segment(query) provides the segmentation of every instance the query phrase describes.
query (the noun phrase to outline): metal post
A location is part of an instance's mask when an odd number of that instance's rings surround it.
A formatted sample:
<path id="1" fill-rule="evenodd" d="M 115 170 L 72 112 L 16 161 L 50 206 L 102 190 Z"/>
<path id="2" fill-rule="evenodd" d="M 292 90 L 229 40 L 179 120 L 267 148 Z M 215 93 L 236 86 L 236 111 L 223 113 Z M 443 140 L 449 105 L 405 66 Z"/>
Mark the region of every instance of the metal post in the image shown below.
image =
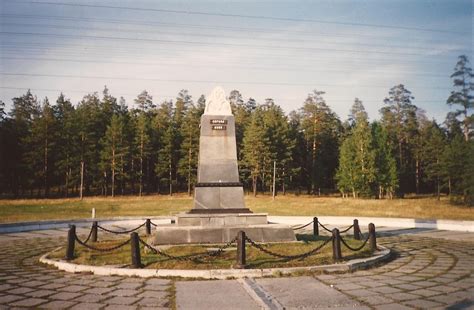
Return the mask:
<path id="1" fill-rule="evenodd" d="M 92 226 L 92 230 L 91 241 L 93 242 L 97 242 L 98 238 L 98 222 L 96 221 L 94 221 Z"/>
<path id="2" fill-rule="evenodd" d="M 147 235 L 151 235 L 151 221 L 150 219 L 146 219 L 146 233 Z"/>
<path id="3" fill-rule="evenodd" d="M 332 241 L 333 249 L 333 260 L 335 261 L 340 261 L 338 260 L 342 259 L 341 248 L 340 231 L 336 228 L 335 227 L 332 231 L 332 235 L 333 239 Z"/>
<path id="4" fill-rule="evenodd" d="M 237 237 L 237 259 L 236 266 L 234 267 L 242 269 L 246 268 L 246 249 L 245 247 L 246 235 L 244 231 L 239 231 Z"/>
<path id="5" fill-rule="evenodd" d="M 133 232 L 130 234 L 131 242 L 131 251 L 132 267 L 135 268 L 141 268 L 144 266 L 141 264 L 140 247 L 139 236 L 137 232 Z"/>
<path id="6" fill-rule="evenodd" d="M 355 219 L 353 221 L 353 228 L 354 238 L 355 240 L 359 240 L 361 239 L 360 236 L 361 233 L 358 221 L 359 220 Z"/>
<path id="7" fill-rule="evenodd" d="M 68 230 L 67 247 L 65 260 L 70 260 L 74 259 L 75 237 L 76 239 L 76 227 L 75 225 L 71 225 L 69 231 Z"/>
<path id="8" fill-rule="evenodd" d="M 368 226 L 369 232 L 369 243 L 371 252 L 375 252 L 377 250 L 376 237 L 375 225 L 372 223 L 371 222 Z"/>
<path id="9" fill-rule="evenodd" d="M 319 218 L 315 217 L 313 219 L 313 235 L 315 236 L 319 236 L 319 224 L 318 219 Z"/>

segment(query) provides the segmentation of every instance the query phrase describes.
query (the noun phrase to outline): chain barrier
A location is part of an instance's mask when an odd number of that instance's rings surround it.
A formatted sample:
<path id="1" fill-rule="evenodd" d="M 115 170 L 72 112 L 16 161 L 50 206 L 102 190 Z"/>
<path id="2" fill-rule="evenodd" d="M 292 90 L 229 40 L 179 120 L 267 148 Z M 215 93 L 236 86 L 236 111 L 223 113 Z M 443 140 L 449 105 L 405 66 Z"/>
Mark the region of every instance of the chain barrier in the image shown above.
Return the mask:
<path id="1" fill-rule="evenodd" d="M 106 249 L 94 247 L 89 245 L 82 241 L 75 235 L 75 240 L 81 245 L 91 250 L 97 251 L 100 252 L 108 252 L 113 251 L 122 247 L 126 245 L 131 242 L 131 240 L 130 238 L 128 239 L 124 242 L 116 246 L 109 248 L 104 248 Z"/>
<path id="2" fill-rule="evenodd" d="M 133 229 L 125 231 L 116 231 L 110 230 L 99 225 L 97 225 L 98 228 L 106 232 L 116 234 L 127 234 L 135 231 L 141 228 L 146 225 L 146 222 Z"/>
<path id="3" fill-rule="evenodd" d="M 267 254 L 275 257 L 282 258 L 288 261 L 298 259 L 304 259 L 315 254 L 321 249 L 325 246 L 331 241 L 332 241 L 333 237 L 332 237 L 328 239 L 323 243 L 319 246 L 307 252 L 301 254 L 293 255 L 285 255 L 274 252 L 264 248 L 262 245 L 258 244 L 248 237 L 246 237 L 246 241 L 248 241 L 251 245 L 252 246 L 263 252 Z"/>
<path id="4" fill-rule="evenodd" d="M 332 233 L 332 230 L 329 229 L 321 223 L 319 221 L 318 223 L 322 228 L 331 233 Z"/>
<path id="5" fill-rule="evenodd" d="M 304 228 L 308 226 L 314 222 L 315 221 L 312 221 L 308 223 L 299 227 L 291 228 L 294 230 L 299 230 Z"/>
<path id="6" fill-rule="evenodd" d="M 150 224 L 155 227 L 159 226 L 158 225 L 154 223 L 150 220 Z"/>
<path id="7" fill-rule="evenodd" d="M 169 259 L 173 259 L 181 261 L 193 260 L 197 260 L 201 258 L 208 257 L 216 257 L 220 255 L 223 251 L 237 241 L 237 238 L 235 238 L 216 250 L 211 252 L 204 252 L 178 256 L 171 255 L 153 247 L 143 240 L 144 239 L 139 238 L 139 242 L 145 247 L 149 249 L 153 254 L 156 254 L 161 255 Z"/>
<path id="8" fill-rule="evenodd" d="M 368 235 L 361 246 L 354 248 L 348 245 L 348 244 L 341 236 L 340 239 L 343 245 L 347 247 L 349 250 L 354 251 L 358 251 L 362 249 L 367 243 L 369 239 L 370 235 Z"/>
<path id="9" fill-rule="evenodd" d="M 340 233 L 344 233 L 348 231 L 354 227 L 354 225 L 353 225 L 349 226 L 349 227 L 345 229 L 340 231 Z"/>
<path id="10" fill-rule="evenodd" d="M 92 235 L 93 229 L 93 225 L 90 230 L 89 234 L 85 241 L 82 242 L 86 244 L 90 239 Z"/>

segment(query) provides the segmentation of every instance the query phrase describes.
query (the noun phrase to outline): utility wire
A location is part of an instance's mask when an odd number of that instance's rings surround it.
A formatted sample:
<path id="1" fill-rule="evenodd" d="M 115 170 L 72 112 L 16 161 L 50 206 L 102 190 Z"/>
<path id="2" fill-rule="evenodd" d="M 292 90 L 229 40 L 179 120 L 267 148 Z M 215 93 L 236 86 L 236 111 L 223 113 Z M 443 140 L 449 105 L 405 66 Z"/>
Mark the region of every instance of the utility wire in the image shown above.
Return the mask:
<path id="1" fill-rule="evenodd" d="M 208 68 L 210 64 L 218 64 L 222 67 L 241 68 L 253 71 L 278 71 L 301 72 L 307 72 L 324 74 L 331 73 L 339 74 L 342 73 L 347 73 L 347 70 L 337 70 L 331 69 L 317 70 L 313 70 L 302 68 L 288 67 L 284 68 L 259 66 L 243 66 L 237 63 L 227 63 L 205 62 L 200 62 L 200 64 L 186 63 L 155 62 L 143 62 L 121 61 L 93 60 L 69 59 L 50 58 L 40 57 L 8 57 L 0 56 L 0 59 L 10 60 L 29 61 L 42 60 L 40 61 L 59 62 L 88 63 L 107 64 L 120 64 L 150 66 L 170 66 L 172 67 L 177 66 L 203 68 Z M 396 74 L 404 74 L 418 76 L 424 76 L 438 78 L 449 78 L 449 75 L 435 74 L 415 72 L 405 72 L 397 71 Z M 387 76 L 387 71 L 371 71 L 371 73 Z"/>
<path id="2" fill-rule="evenodd" d="M 92 18 L 49 15 L 14 14 L 0 14 L 0 18 L 20 18 L 29 20 L 34 19 L 47 20 L 51 20 L 88 22 L 125 25 L 142 26 L 169 26 L 194 29 L 206 29 L 216 31 L 230 31 L 243 32 L 247 35 L 251 32 L 258 32 L 270 34 L 280 33 L 282 32 L 286 34 L 296 34 L 314 37 L 338 37 L 351 39 L 355 37 L 378 38 L 380 39 L 387 38 L 393 39 L 393 35 L 382 35 L 378 34 L 346 32 L 343 34 L 338 33 L 318 32 L 311 29 L 311 31 L 305 30 L 286 29 L 274 28 L 241 27 L 222 25 L 209 25 L 199 24 L 179 23 L 150 21 L 121 19 Z M 429 41 L 434 43 L 441 42 L 430 37 Z M 409 42 L 412 42 L 413 37 L 413 33 L 411 33 Z M 452 36 L 448 39 L 454 39 Z"/>
<path id="3" fill-rule="evenodd" d="M 349 26 L 364 27 L 377 28 L 394 29 L 425 32 L 446 33 L 460 35 L 467 35 L 467 32 L 461 32 L 442 29 L 426 28 L 403 26 L 399 26 L 384 24 L 378 24 L 354 22 L 345 22 L 316 19 L 292 18 L 261 15 L 232 14 L 228 13 L 218 13 L 202 11 L 180 10 L 163 9 L 151 8 L 119 6 L 93 4 L 71 3 L 40 1 L 24 1 L 26 2 L 15 1 L 16 4 L 32 4 L 54 6 L 63 6 L 74 7 L 110 9 L 144 12 L 152 12 L 169 13 L 189 15 L 211 16 L 224 17 L 241 18 L 263 20 L 287 21 L 292 22 L 302 22 L 323 24 Z"/>
<path id="4" fill-rule="evenodd" d="M 183 40 L 176 40 L 156 39 L 129 37 L 106 36 L 84 35 L 74 35 L 70 34 L 66 35 L 62 34 L 42 33 L 36 32 L 20 32 L 0 31 L 0 35 L 29 36 L 43 36 L 47 37 L 84 39 L 105 40 L 130 41 L 135 42 L 143 42 L 156 43 L 193 45 L 216 46 L 214 45 L 233 47 L 245 47 L 253 49 L 265 49 L 294 50 L 317 51 L 323 51 L 364 54 L 369 53 L 393 55 L 419 56 L 430 57 L 440 57 L 440 55 L 426 55 L 426 53 L 408 53 L 374 50 L 365 50 L 343 49 L 329 48 L 288 46 L 274 45 L 263 45 L 245 44 L 227 43 L 221 42 L 217 43 L 209 42 L 203 42 Z"/>
<path id="5" fill-rule="evenodd" d="M 149 78 L 106 76 L 79 75 L 67 74 L 50 74 L 30 73 L 0 72 L 0 75 L 7 76 L 39 77 L 58 78 L 67 78 L 90 79 L 120 80 L 127 81 L 135 80 L 140 81 L 147 81 L 171 83 L 173 82 L 190 83 L 195 83 L 230 84 L 259 85 L 288 86 L 308 86 L 313 87 L 317 86 L 332 87 L 353 87 L 376 88 L 389 88 L 392 86 L 382 85 L 376 85 L 330 84 L 316 82 L 306 83 L 276 82 L 243 81 L 208 80 L 193 80 L 181 79 Z M 418 86 L 418 88 L 429 89 L 436 89 L 440 90 L 452 88 L 433 86 Z"/>
<path id="6" fill-rule="evenodd" d="M 221 34 L 220 35 L 216 35 L 200 33 L 192 33 L 174 32 L 158 30 L 128 29 L 92 27 L 74 26 L 70 26 L 60 25 L 31 23 L 27 24 L 23 23 L 3 23 L 4 26 L 27 27 L 34 27 L 34 29 L 42 28 L 57 29 L 62 30 L 66 29 L 73 30 L 78 30 L 101 31 L 108 32 L 131 33 L 137 34 L 137 32 L 141 34 L 146 33 L 168 35 L 188 36 L 210 38 L 221 38 L 225 40 L 232 39 L 236 39 L 253 40 L 271 42 L 282 42 L 313 43 L 335 45 L 348 45 L 347 41 L 343 42 L 339 41 L 320 41 L 320 39 L 292 39 L 266 38 L 251 36 L 233 36 Z M 403 45 L 385 44 L 351 42 L 351 45 L 372 47 L 393 48 L 409 50 L 427 50 L 431 51 L 435 49 L 435 46 L 424 47 Z M 452 50 L 461 50 L 459 47 Z"/>
<path id="7" fill-rule="evenodd" d="M 30 51 L 50 51 L 57 55 L 68 56 L 91 56 L 95 55 L 110 56 L 111 51 L 116 55 L 123 53 L 124 56 L 131 57 L 130 52 L 138 52 L 132 56 L 136 59 L 145 59 L 142 57 L 146 54 L 150 56 L 162 58 L 171 58 L 176 59 L 176 55 L 168 48 L 160 47 L 156 47 L 144 50 L 143 47 L 136 48 L 129 46 L 121 46 L 97 44 L 92 45 L 83 43 L 79 44 L 69 44 L 38 42 L 22 42 L 2 41 L 2 45 L 0 49 L 6 52 L 11 51 L 16 55 Z M 393 64 L 395 60 L 400 65 L 408 63 L 414 63 L 418 64 L 422 63 L 431 64 L 452 63 L 452 61 L 444 60 L 416 59 L 410 59 L 406 57 L 400 59 L 392 57 L 388 58 L 376 56 L 360 57 L 349 55 L 328 56 L 313 54 L 293 55 L 289 59 L 287 54 L 261 53 L 239 53 L 239 62 L 243 62 L 246 59 L 250 59 L 267 61 L 271 58 L 284 61 L 287 65 L 290 60 L 304 60 L 311 61 L 312 64 L 320 62 L 329 63 L 340 63 L 346 60 L 353 64 L 354 62 L 361 63 L 366 63 L 372 65 L 382 62 L 387 62 Z M 195 56 L 193 57 L 194 61 L 199 59 L 197 52 L 204 52 L 204 59 L 208 58 L 208 49 L 200 49 L 194 46 L 192 50 Z M 216 59 L 218 53 L 214 53 L 213 59 Z M 249 64 L 252 65 L 261 63 L 250 62 Z M 155 51 L 163 51 L 158 54 Z M 165 56 L 166 53 L 173 56 Z M 55 47 L 65 47 L 60 49 Z M 72 54 L 67 52 L 72 50 Z M 24 48 L 19 46 L 26 46 Z"/>

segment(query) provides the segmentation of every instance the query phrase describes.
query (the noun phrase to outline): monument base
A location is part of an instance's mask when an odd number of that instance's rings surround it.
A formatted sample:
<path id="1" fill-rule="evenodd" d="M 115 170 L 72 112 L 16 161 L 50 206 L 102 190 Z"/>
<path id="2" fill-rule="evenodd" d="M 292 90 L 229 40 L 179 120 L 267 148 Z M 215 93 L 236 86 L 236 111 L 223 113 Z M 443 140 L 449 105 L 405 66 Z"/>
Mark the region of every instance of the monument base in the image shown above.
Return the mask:
<path id="1" fill-rule="evenodd" d="M 218 243 L 226 243 L 234 239 L 237 235 L 239 231 L 244 231 L 249 238 L 257 242 L 283 242 L 296 241 L 295 235 L 293 231 L 289 226 L 278 224 L 263 224 L 265 225 L 229 226 L 214 227 L 210 226 L 187 226 L 165 227 L 157 227 L 156 232 L 149 240 L 152 245 L 183 244 Z"/>
<path id="2" fill-rule="evenodd" d="M 194 212 L 190 212 L 177 215 L 176 220 L 177 226 L 221 226 L 244 225 L 262 225 L 267 224 L 267 213 L 222 213 L 210 214 Z"/>
<path id="3" fill-rule="evenodd" d="M 226 214 L 194 214 L 184 213 L 177 216 L 176 224 L 171 226 L 157 227 L 154 235 L 149 240 L 152 245 L 179 244 L 218 243 L 226 243 L 234 239 L 239 231 L 244 231 L 248 237 L 257 242 L 283 242 L 296 241 L 295 235 L 292 229 L 288 225 L 274 224 L 267 224 L 267 213 L 248 213 Z"/>

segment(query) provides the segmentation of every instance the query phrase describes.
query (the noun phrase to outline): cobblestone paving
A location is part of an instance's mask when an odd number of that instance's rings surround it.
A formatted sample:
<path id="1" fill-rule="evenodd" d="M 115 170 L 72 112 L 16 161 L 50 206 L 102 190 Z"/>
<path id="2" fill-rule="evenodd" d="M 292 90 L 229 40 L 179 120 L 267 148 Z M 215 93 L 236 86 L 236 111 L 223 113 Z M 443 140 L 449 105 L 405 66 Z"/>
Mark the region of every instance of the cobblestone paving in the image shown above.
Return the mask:
<path id="1" fill-rule="evenodd" d="M 376 309 L 447 309 L 474 309 L 474 243 L 466 242 L 439 240 L 423 237 L 394 237 L 380 238 L 380 243 L 396 250 L 396 258 L 390 262 L 380 267 L 348 274 L 336 275 L 320 275 L 316 278 L 361 302 Z"/>
<path id="2" fill-rule="evenodd" d="M 115 276 L 98 276 L 87 274 L 69 274 L 41 264 L 37 261 L 41 255 L 65 243 L 65 238 L 54 238 L 46 235 L 42 238 L 29 234 L 31 238 L 26 239 L 21 237 L 11 238 L 0 235 L 0 309 L 23 307 L 28 307 L 50 309 L 112 309 L 116 310 L 127 309 L 168 309 L 170 305 L 170 292 L 173 283 L 169 280 L 152 278 L 150 279 L 119 277 Z M 14 234 L 18 237 L 23 234 Z"/>
<path id="3" fill-rule="evenodd" d="M 175 284 L 172 280 L 131 278 L 112 276 L 96 276 L 88 274 L 70 274 L 42 265 L 38 261 L 39 256 L 65 243 L 65 237 L 65 230 L 0 235 L 0 309 L 21 308 L 25 307 L 55 309 L 157 309 L 173 307 Z M 393 237 L 379 238 L 379 243 L 391 247 L 397 254 L 395 259 L 376 268 L 347 274 L 333 274 L 315 275 L 309 280 L 321 281 L 353 299 L 366 308 L 383 309 L 474 309 L 474 243 L 413 236 Z M 295 304 L 282 305 L 289 309 L 299 307 Z M 214 281 L 203 281 L 203 286 Z M 313 298 L 319 298 L 316 291 Z"/>

